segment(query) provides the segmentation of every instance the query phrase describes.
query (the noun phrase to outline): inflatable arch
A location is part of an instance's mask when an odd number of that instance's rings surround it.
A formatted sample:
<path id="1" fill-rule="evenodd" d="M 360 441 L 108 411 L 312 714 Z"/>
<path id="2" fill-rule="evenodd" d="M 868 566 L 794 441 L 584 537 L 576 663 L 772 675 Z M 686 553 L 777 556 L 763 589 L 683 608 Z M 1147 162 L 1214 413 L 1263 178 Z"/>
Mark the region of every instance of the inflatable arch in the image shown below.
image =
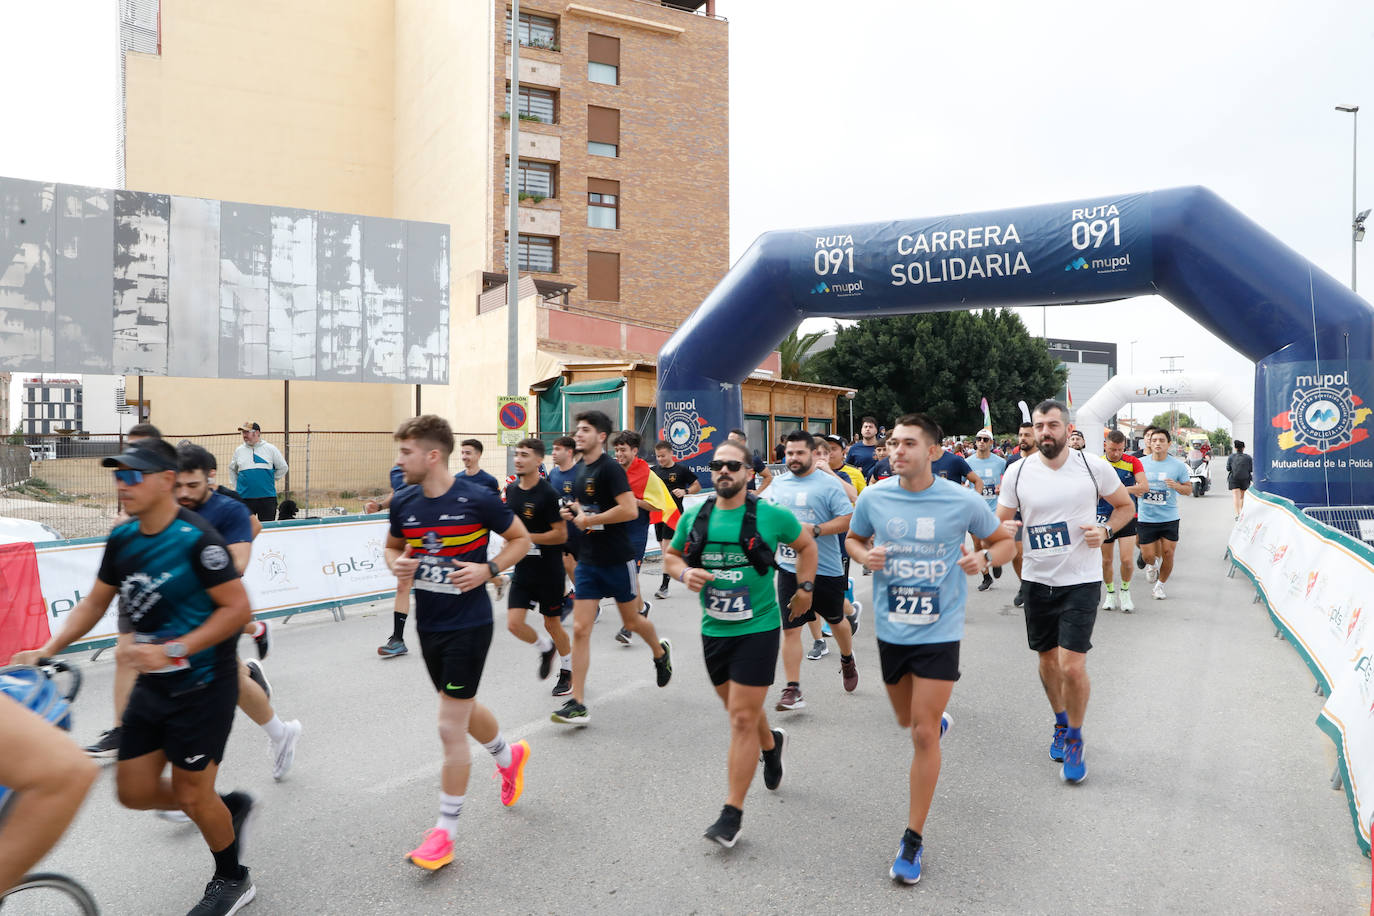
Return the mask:
<path id="1" fill-rule="evenodd" d="M 741 381 L 801 319 L 819 316 L 849 318 L 970 308 L 1092 303 L 1150 294 L 1162 295 L 1257 365 L 1253 385 L 1255 485 L 1304 505 L 1374 504 L 1374 448 L 1368 403 L 1374 396 L 1374 308 L 1205 188 L 1191 187 L 982 213 L 764 233 L 747 251 L 659 353 L 658 417 L 678 458 L 703 475 L 710 452 L 730 428 L 742 425 Z"/>
<path id="2" fill-rule="evenodd" d="M 1251 449 L 1254 438 L 1254 413 L 1249 386 L 1245 380 L 1209 373 L 1161 374 L 1152 375 L 1114 376 L 1084 404 L 1075 410 L 1075 426 L 1085 432 L 1086 448 L 1097 454 L 1103 453 L 1102 437 L 1086 433 L 1106 426 L 1108 419 L 1127 403 L 1140 402 L 1208 402 L 1231 422 L 1235 438 L 1246 442 L 1247 449 Z"/>

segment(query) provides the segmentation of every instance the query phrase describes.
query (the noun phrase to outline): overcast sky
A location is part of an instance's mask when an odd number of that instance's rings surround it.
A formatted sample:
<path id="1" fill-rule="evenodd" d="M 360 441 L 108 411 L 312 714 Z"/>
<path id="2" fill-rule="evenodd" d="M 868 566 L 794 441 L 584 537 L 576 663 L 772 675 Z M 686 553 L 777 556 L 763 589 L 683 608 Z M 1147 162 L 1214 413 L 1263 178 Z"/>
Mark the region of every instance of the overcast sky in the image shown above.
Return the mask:
<path id="1" fill-rule="evenodd" d="M 731 258 L 737 257 L 767 229 L 946 215 L 1194 184 L 1205 185 L 1343 283 L 1350 275 L 1351 115 L 1333 111 L 1336 104 L 1368 105 L 1360 158 L 1361 210 L 1374 200 L 1374 2 L 1175 2 L 921 2 L 917 0 L 718 0 L 718 12 L 730 19 Z M 112 186 L 117 95 L 117 33 L 115 0 L 46 0 L 6 4 L 0 75 L 9 86 L 0 133 L 0 175 Z M 1161 356 L 1180 355 L 1184 369 L 1251 373 L 1252 365 L 1161 299 L 1151 298 L 1047 310 L 1049 336 L 1118 342 L 1121 371 L 1140 372 L 1162 368 Z M 1374 290 L 1374 240 L 1360 244 L 1360 273 Z M 1033 333 L 1041 333 L 1041 309 L 1021 310 Z M 1194 414 L 1211 427 L 1220 418 L 1205 406 Z"/>

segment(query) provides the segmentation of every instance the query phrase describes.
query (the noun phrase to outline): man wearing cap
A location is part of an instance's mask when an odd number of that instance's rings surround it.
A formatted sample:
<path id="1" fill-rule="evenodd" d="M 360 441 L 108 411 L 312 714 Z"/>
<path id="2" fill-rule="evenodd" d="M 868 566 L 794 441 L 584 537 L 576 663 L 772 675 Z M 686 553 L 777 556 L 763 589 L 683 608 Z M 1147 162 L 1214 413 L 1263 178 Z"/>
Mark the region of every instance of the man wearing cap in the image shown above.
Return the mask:
<path id="1" fill-rule="evenodd" d="M 273 445 L 262 440 L 260 424 L 254 421 L 246 421 L 239 427 L 244 443 L 236 448 L 230 462 L 231 488 L 236 490 L 257 518 L 263 522 L 275 520 L 277 516 L 277 487 L 288 471 L 288 466 L 280 451 Z"/>
<path id="2" fill-rule="evenodd" d="M 966 462 L 978 478 L 980 485 L 979 493 L 987 502 L 989 509 L 995 513 L 997 497 L 1001 489 L 1001 480 L 1007 464 L 1006 459 L 992 453 L 993 435 L 990 428 L 982 428 L 975 435 L 975 454 L 967 458 Z M 1003 568 L 999 565 L 983 570 L 982 580 L 978 587 L 978 591 L 986 591 L 992 586 L 994 578 L 1000 578 Z M 988 540 L 974 536 L 975 551 L 983 550 L 991 544 Z"/>

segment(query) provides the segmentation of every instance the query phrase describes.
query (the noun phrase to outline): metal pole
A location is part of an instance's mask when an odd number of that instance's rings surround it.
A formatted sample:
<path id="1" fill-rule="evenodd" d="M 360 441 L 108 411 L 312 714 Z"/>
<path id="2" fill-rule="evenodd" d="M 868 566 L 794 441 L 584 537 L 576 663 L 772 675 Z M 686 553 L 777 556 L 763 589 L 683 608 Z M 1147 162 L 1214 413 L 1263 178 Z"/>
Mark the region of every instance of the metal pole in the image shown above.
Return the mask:
<path id="1" fill-rule="evenodd" d="M 415 416 L 420 416 L 422 412 L 421 409 L 421 384 L 415 384 Z"/>
<path id="2" fill-rule="evenodd" d="M 519 321 L 518 218 L 519 188 L 518 180 L 519 94 L 519 28 L 520 0 L 511 0 L 510 83 L 509 123 L 510 137 L 509 147 L 508 238 L 506 249 L 508 264 L 508 321 L 507 382 L 508 396 L 519 395 L 518 336 Z M 506 453 L 506 474 L 514 474 L 514 450 L 507 448 Z"/>
<path id="3" fill-rule="evenodd" d="M 284 417 L 284 459 L 288 467 L 284 480 L 285 490 L 289 492 L 291 488 L 290 468 L 291 464 L 290 435 L 289 407 L 290 403 L 289 386 L 289 380 L 283 380 L 284 390 L 284 401 L 283 405 Z"/>
<path id="4" fill-rule="evenodd" d="M 1357 291 L 1356 248 L 1358 231 L 1356 226 L 1357 216 L 1357 167 L 1358 117 L 1359 105 L 1337 105 L 1335 110 L 1352 114 L 1352 196 L 1351 241 L 1352 249 L 1351 272 L 1351 284 L 1352 292 Z"/>

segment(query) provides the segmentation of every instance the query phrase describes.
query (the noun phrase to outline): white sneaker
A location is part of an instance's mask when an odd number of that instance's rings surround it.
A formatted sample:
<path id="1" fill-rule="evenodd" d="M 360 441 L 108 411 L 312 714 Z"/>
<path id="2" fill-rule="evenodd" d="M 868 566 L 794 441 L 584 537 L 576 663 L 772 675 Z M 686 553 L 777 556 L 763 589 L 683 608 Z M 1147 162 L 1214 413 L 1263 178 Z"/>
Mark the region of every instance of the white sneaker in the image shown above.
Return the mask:
<path id="1" fill-rule="evenodd" d="M 163 820 L 174 823 L 188 823 L 192 820 L 182 810 L 156 810 L 156 815 Z"/>
<path id="2" fill-rule="evenodd" d="M 1157 581 L 1158 575 L 1158 567 L 1152 562 L 1148 562 L 1145 567 L 1145 574 L 1148 582 L 1153 583 Z"/>
<path id="3" fill-rule="evenodd" d="M 1164 600 L 1166 596 L 1162 581 L 1156 581 L 1152 590 L 1152 597 L 1157 600 Z"/>
<path id="4" fill-rule="evenodd" d="M 272 751 L 274 759 L 273 772 L 273 779 L 279 781 L 283 778 L 292 766 L 297 743 L 302 731 L 302 726 L 298 719 L 284 723 L 285 733 L 280 742 L 272 741 Z"/>
<path id="5" fill-rule="evenodd" d="M 1102 610 L 1107 611 L 1113 611 L 1118 609 L 1117 594 L 1113 591 L 1107 591 L 1102 606 Z"/>
<path id="6" fill-rule="evenodd" d="M 1135 608 L 1129 590 L 1119 592 L 1119 603 L 1121 611 L 1127 613 L 1133 612 Z"/>

